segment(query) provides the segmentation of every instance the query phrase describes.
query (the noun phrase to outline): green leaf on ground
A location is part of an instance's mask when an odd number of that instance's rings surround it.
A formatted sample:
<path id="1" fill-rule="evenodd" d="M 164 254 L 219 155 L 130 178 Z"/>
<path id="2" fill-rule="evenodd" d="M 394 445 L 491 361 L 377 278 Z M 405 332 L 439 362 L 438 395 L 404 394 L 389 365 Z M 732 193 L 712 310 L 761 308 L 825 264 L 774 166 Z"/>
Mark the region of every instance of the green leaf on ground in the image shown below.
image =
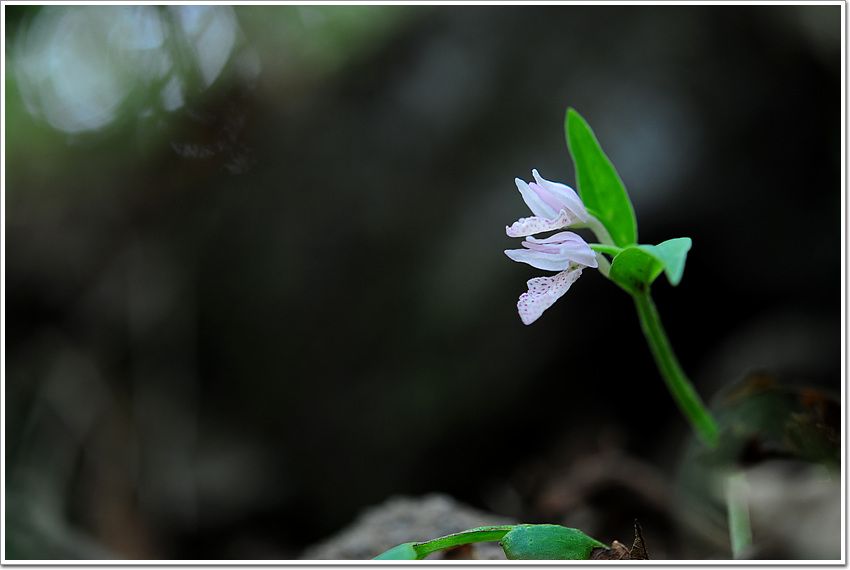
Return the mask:
<path id="1" fill-rule="evenodd" d="M 480 542 L 496 541 L 501 539 L 516 525 L 508 525 L 504 526 L 492 526 L 478 527 L 426 541 L 404 543 L 390 549 L 374 558 L 376 560 L 421 560 L 430 554 L 442 550 L 458 546 Z"/>
<path id="2" fill-rule="evenodd" d="M 423 558 L 419 555 L 414 547 L 415 542 L 408 542 L 396 546 L 375 557 L 374 560 L 419 560 Z"/>
<path id="3" fill-rule="evenodd" d="M 589 560 L 593 547 L 608 547 L 577 529 L 550 524 L 524 524 L 517 526 L 503 537 L 500 543 L 504 550 L 508 559 L 513 560 Z"/>

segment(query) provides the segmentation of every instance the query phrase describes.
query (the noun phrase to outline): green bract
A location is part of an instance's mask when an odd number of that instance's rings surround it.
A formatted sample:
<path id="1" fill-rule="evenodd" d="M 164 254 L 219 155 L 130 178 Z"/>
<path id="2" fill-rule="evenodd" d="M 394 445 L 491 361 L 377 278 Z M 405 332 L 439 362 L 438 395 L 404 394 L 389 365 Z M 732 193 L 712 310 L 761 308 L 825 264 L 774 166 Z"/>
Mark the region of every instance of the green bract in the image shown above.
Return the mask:
<path id="1" fill-rule="evenodd" d="M 683 273 L 687 254 L 691 247 L 692 241 L 689 237 L 671 239 L 654 246 L 645 246 L 652 248 L 652 254 L 663 263 L 665 273 L 671 285 L 676 286 L 681 280 Z"/>
<path id="2" fill-rule="evenodd" d="M 624 247 L 637 243 L 637 225 L 632 205 L 624 185 L 612 164 L 601 148 L 593 132 L 581 115 L 572 108 L 568 108 L 565 120 L 565 128 L 568 147 L 575 165 L 577 190 L 586 208 L 605 226 L 616 246 Z"/>
<path id="3" fill-rule="evenodd" d="M 666 274 L 669 282 L 674 286 L 680 282 L 683 274 L 687 253 L 691 249 L 691 238 L 675 238 L 654 246 L 650 245 L 635 245 L 624 248 L 615 256 L 612 262 L 609 278 L 615 282 L 628 292 L 633 294 L 646 290 L 663 270 Z"/>

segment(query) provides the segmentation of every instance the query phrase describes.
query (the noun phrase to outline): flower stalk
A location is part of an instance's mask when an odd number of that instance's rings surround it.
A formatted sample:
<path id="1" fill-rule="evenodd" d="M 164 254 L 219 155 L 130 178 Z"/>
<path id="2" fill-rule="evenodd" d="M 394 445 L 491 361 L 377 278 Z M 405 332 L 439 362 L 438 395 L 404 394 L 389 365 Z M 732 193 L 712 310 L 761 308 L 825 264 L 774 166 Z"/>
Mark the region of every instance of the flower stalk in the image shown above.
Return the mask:
<path id="1" fill-rule="evenodd" d="M 647 286 L 646 288 L 633 294 L 641 326 L 659 370 L 672 396 L 700 439 L 711 448 L 716 448 L 718 441 L 718 427 L 679 364 L 661 323 L 660 318 Z"/>

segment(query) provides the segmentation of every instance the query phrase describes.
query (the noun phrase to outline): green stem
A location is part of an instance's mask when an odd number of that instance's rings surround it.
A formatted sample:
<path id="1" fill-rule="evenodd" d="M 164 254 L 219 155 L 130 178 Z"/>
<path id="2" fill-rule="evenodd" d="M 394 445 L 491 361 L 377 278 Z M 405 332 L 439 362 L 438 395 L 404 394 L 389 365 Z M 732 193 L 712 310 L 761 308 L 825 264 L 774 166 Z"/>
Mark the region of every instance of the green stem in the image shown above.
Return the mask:
<path id="1" fill-rule="evenodd" d="M 661 324 L 660 318 L 647 286 L 645 290 L 633 292 L 633 294 L 641 326 L 659 370 L 671 394 L 699 437 L 708 445 L 713 448 L 717 446 L 718 438 L 718 427 L 698 395 L 679 364 Z"/>
<path id="2" fill-rule="evenodd" d="M 608 254 L 615 256 L 622 248 L 617 247 L 604 225 L 597 217 L 589 213 L 588 222 L 572 225 L 576 228 L 587 228 L 592 231 L 601 244 L 591 244 L 591 248 L 595 251 Z M 609 276 L 611 264 L 607 259 L 601 256 L 596 256 L 599 264 L 598 269 L 606 278 Z"/>
<path id="3" fill-rule="evenodd" d="M 604 244 L 612 246 L 616 246 L 616 245 L 605 226 L 597 217 L 590 213 L 589 212 L 588 221 L 584 223 L 573 224 L 573 227 L 580 228 L 585 227 L 590 229 L 596 236 L 598 240 Z"/>
<path id="4" fill-rule="evenodd" d="M 462 545 L 480 542 L 499 541 L 514 527 L 512 526 L 483 527 L 467 530 L 424 542 L 418 543 L 414 547 L 422 558 L 434 552 Z"/>
<path id="5" fill-rule="evenodd" d="M 375 557 L 376 560 L 421 560 L 430 554 L 442 550 L 462 545 L 481 542 L 499 541 L 517 525 L 507 525 L 505 526 L 491 526 L 474 528 L 427 541 L 403 543 Z"/>
<path id="6" fill-rule="evenodd" d="M 592 250 L 596 252 L 609 254 L 613 257 L 622 250 L 614 246 L 611 246 L 599 244 L 589 244 Z M 608 259 L 598 254 L 596 257 L 598 265 L 597 269 L 607 278 L 609 278 L 611 263 Z"/>
<path id="7" fill-rule="evenodd" d="M 734 559 L 741 559 L 745 549 L 752 544 L 752 535 L 747 497 L 748 488 L 744 471 L 739 471 L 728 476 L 726 482 L 727 515 L 732 551 Z"/>
<path id="8" fill-rule="evenodd" d="M 601 244 L 595 244 L 589 244 L 591 249 L 597 252 L 604 253 L 608 254 L 612 256 L 616 256 L 623 249 L 618 247 Z"/>

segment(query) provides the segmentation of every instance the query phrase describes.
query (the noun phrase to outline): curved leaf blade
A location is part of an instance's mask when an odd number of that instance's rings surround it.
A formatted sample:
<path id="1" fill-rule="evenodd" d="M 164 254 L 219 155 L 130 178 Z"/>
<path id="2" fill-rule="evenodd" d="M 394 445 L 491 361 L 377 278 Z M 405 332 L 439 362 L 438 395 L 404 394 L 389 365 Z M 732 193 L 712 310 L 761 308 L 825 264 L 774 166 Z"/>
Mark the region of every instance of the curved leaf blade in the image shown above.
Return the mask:
<path id="1" fill-rule="evenodd" d="M 627 247 L 622 250 L 614 257 L 608 277 L 630 293 L 635 293 L 645 290 L 664 271 L 671 285 L 676 286 L 682 279 L 687 253 L 691 247 L 692 242 L 690 238 L 675 238 L 656 245 L 640 245 Z"/>
<path id="2" fill-rule="evenodd" d="M 593 131 L 580 114 L 571 107 L 566 111 L 565 128 L 568 147 L 574 162 L 576 171 L 577 190 L 585 205 L 603 224 L 618 247 L 625 247 L 637 243 L 637 225 L 633 208 L 625 187 L 613 165 L 603 151 Z"/>
<path id="3" fill-rule="evenodd" d="M 629 293 L 633 294 L 643 291 L 654 281 L 664 268 L 663 262 L 654 255 L 654 246 L 648 245 L 631 246 L 624 249 L 614 257 L 608 277 Z"/>
<path id="4" fill-rule="evenodd" d="M 500 543 L 509 560 L 589 560 L 593 548 L 598 547 L 607 548 L 604 544 L 594 539 L 577 529 L 551 524 L 525 524 L 517 526 L 503 537 Z"/>
<path id="5" fill-rule="evenodd" d="M 654 254 L 661 260 L 664 265 L 664 270 L 671 285 L 676 286 L 681 281 L 688 251 L 691 249 L 692 241 L 689 237 L 670 239 L 655 246 Z"/>
<path id="6" fill-rule="evenodd" d="M 375 557 L 374 560 L 420 560 L 422 559 L 414 547 L 415 542 L 407 542 L 409 543 L 404 543 L 390 549 Z"/>
<path id="7" fill-rule="evenodd" d="M 430 554 L 442 550 L 458 546 L 480 542 L 497 541 L 502 539 L 516 525 L 507 525 L 503 526 L 492 526 L 476 527 L 426 541 L 404 543 L 392 548 L 377 556 L 373 560 L 421 560 Z"/>

